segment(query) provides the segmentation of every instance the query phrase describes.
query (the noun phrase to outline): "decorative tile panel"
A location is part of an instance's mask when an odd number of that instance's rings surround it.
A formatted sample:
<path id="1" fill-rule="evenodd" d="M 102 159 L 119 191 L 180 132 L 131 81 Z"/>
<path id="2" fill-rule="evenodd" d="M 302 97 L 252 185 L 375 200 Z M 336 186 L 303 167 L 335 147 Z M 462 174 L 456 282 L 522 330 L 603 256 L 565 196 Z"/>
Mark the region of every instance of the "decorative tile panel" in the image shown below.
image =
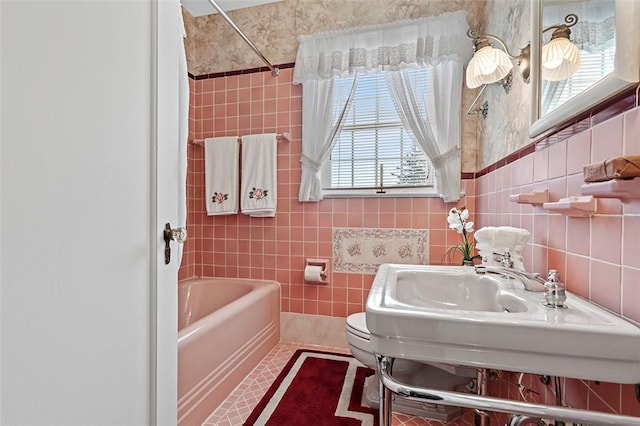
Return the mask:
<path id="1" fill-rule="evenodd" d="M 337 272 L 345 272 L 375 274 L 380 264 L 389 263 L 414 264 L 428 264 L 428 230 L 410 229 L 351 228 L 333 228 L 333 270 Z"/>

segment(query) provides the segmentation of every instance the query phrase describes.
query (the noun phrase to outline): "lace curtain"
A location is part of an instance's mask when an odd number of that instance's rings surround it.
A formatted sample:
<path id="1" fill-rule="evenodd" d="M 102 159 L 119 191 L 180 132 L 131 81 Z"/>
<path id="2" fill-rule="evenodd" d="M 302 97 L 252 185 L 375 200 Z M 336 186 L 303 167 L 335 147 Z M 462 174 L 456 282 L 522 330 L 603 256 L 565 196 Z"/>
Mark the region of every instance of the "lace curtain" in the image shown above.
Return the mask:
<path id="1" fill-rule="evenodd" d="M 610 16 L 601 21 L 596 22 L 588 21 L 578 22 L 575 26 L 571 28 L 571 39 L 580 49 L 591 52 L 603 50 L 614 45 L 615 39 L 615 16 Z"/>
<path id="2" fill-rule="evenodd" d="M 400 21 L 381 25 L 362 27 L 346 31 L 335 31 L 300 37 L 294 72 L 293 83 L 298 84 L 310 79 L 327 79 L 333 76 L 343 76 L 352 75 L 356 72 L 373 72 L 397 70 L 407 67 L 423 66 L 449 60 L 464 62 L 471 57 L 472 44 L 466 36 L 468 25 L 464 10 L 435 16 L 408 21 Z"/>
<path id="3" fill-rule="evenodd" d="M 541 101 L 541 114 L 544 115 L 548 113 L 557 107 L 558 101 L 564 90 L 567 84 L 567 80 L 556 81 L 552 81 L 542 80 L 542 92 L 540 97 Z"/>
<path id="4" fill-rule="evenodd" d="M 461 169 L 460 142 L 460 120 L 463 65 L 454 61 L 446 61 L 427 68 L 426 80 L 418 78 L 408 70 L 391 71 L 385 75 L 392 99 L 405 128 L 418 143 L 432 163 L 435 171 L 437 189 L 446 203 L 456 201 L 460 198 Z"/>
<path id="5" fill-rule="evenodd" d="M 439 66 L 445 64 L 456 64 L 460 70 L 472 55 L 472 44 L 466 36 L 468 25 L 464 10 L 421 19 L 359 28 L 347 31 L 338 31 L 300 37 L 293 79 L 294 84 L 303 84 L 303 106 L 302 177 L 299 195 L 299 201 L 318 201 L 322 199 L 320 179 L 320 170 L 323 163 L 328 157 L 339 133 L 341 121 L 334 123 L 328 116 L 327 111 L 333 107 L 332 82 L 337 77 L 344 77 L 362 72 L 369 73 L 397 71 L 408 68 Z M 455 191 L 447 190 L 446 201 L 453 201 L 459 199 L 460 167 L 460 120 L 462 72 L 453 74 L 446 86 L 439 83 L 437 94 L 440 98 L 430 99 L 434 106 L 429 112 L 440 118 L 446 118 L 446 126 L 454 126 L 445 132 L 438 123 L 430 126 L 439 128 L 428 139 L 437 145 L 425 151 L 434 165 L 441 180 L 439 187 L 444 184 L 449 188 L 457 184 Z M 349 99 L 346 105 L 340 106 L 345 112 L 349 104 Z M 455 182 L 451 186 L 444 182 Z M 457 110 L 450 109 L 457 104 Z"/>
<path id="6" fill-rule="evenodd" d="M 335 78 L 320 80 L 308 80 L 304 85 L 303 100 L 302 154 L 300 159 L 302 166 L 301 184 L 299 190 L 299 202 L 319 201 L 323 199 L 321 179 L 320 172 L 323 164 L 329 156 L 337 138 L 343 126 L 344 120 L 357 86 L 357 75 L 350 89 L 350 93 L 344 105 L 335 105 Z M 335 122 L 333 120 L 335 108 L 339 108 L 340 112 Z"/>
<path id="7" fill-rule="evenodd" d="M 566 15 L 573 13 L 578 16 L 578 23 L 571 28 L 571 39 L 579 49 L 589 52 L 598 52 L 613 46 L 615 42 L 615 0 L 591 0 L 578 3 L 574 2 L 553 4 L 545 4 L 543 11 L 543 22 L 545 28 L 552 25 L 562 24 Z M 553 29 L 543 34 L 543 43 L 549 42 Z"/>

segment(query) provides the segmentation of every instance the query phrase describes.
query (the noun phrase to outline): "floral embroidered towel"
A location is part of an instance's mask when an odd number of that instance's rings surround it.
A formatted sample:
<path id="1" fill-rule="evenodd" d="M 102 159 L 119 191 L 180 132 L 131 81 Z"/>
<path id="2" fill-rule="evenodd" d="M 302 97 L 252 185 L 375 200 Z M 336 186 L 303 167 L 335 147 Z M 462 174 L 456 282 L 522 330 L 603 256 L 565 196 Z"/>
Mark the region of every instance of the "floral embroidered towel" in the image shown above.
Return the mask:
<path id="1" fill-rule="evenodd" d="M 238 136 L 225 137 L 209 138 L 205 140 L 205 200 L 207 215 L 229 215 L 238 213 L 238 185 L 239 151 Z"/>
<path id="2" fill-rule="evenodd" d="M 242 156 L 241 201 L 241 213 L 257 217 L 274 217 L 276 213 L 277 199 L 277 144 L 276 133 L 242 136 Z"/>

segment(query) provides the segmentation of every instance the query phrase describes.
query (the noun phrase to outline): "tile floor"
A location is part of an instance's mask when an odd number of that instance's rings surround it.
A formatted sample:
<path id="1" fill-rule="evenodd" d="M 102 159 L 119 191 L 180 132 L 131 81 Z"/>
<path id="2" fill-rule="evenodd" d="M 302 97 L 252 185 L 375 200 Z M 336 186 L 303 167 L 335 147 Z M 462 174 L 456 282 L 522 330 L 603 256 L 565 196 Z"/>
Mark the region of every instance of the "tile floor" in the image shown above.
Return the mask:
<path id="1" fill-rule="evenodd" d="M 295 351 L 299 349 L 311 349 L 329 351 L 340 353 L 350 353 L 344 348 L 332 348 L 290 343 L 279 343 L 266 357 L 210 416 L 203 424 L 203 426 L 240 426 L 250 414 Z M 441 426 L 445 424 L 439 421 L 431 421 L 418 417 L 394 414 L 393 419 L 393 426 Z M 474 426 L 474 413 L 470 411 L 463 416 L 447 426 Z"/>

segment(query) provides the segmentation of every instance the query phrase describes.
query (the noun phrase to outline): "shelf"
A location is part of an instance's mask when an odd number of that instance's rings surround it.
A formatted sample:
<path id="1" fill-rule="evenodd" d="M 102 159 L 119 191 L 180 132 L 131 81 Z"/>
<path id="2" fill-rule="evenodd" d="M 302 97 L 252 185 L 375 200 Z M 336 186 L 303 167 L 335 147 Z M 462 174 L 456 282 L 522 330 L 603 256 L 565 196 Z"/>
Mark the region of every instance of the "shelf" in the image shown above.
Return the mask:
<path id="1" fill-rule="evenodd" d="M 631 179 L 613 179 L 608 181 L 589 183 L 581 186 L 581 195 L 590 195 L 597 198 L 616 198 L 622 200 L 623 202 L 636 199 L 640 199 L 640 178 L 635 178 Z"/>
<path id="2" fill-rule="evenodd" d="M 574 196 L 561 199 L 556 202 L 547 202 L 542 205 L 544 209 L 572 217 L 591 217 L 596 211 L 596 200 L 593 196 L 590 195 L 586 196 Z"/>
<path id="3" fill-rule="evenodd" d="M 510 196 L 510 200 L 519 204 L 541 205 L 549 201 L 548 189 L 546 189 L 542 191 L 535 191 L 528 193 L 523 193 L 512 195 Z"/>

